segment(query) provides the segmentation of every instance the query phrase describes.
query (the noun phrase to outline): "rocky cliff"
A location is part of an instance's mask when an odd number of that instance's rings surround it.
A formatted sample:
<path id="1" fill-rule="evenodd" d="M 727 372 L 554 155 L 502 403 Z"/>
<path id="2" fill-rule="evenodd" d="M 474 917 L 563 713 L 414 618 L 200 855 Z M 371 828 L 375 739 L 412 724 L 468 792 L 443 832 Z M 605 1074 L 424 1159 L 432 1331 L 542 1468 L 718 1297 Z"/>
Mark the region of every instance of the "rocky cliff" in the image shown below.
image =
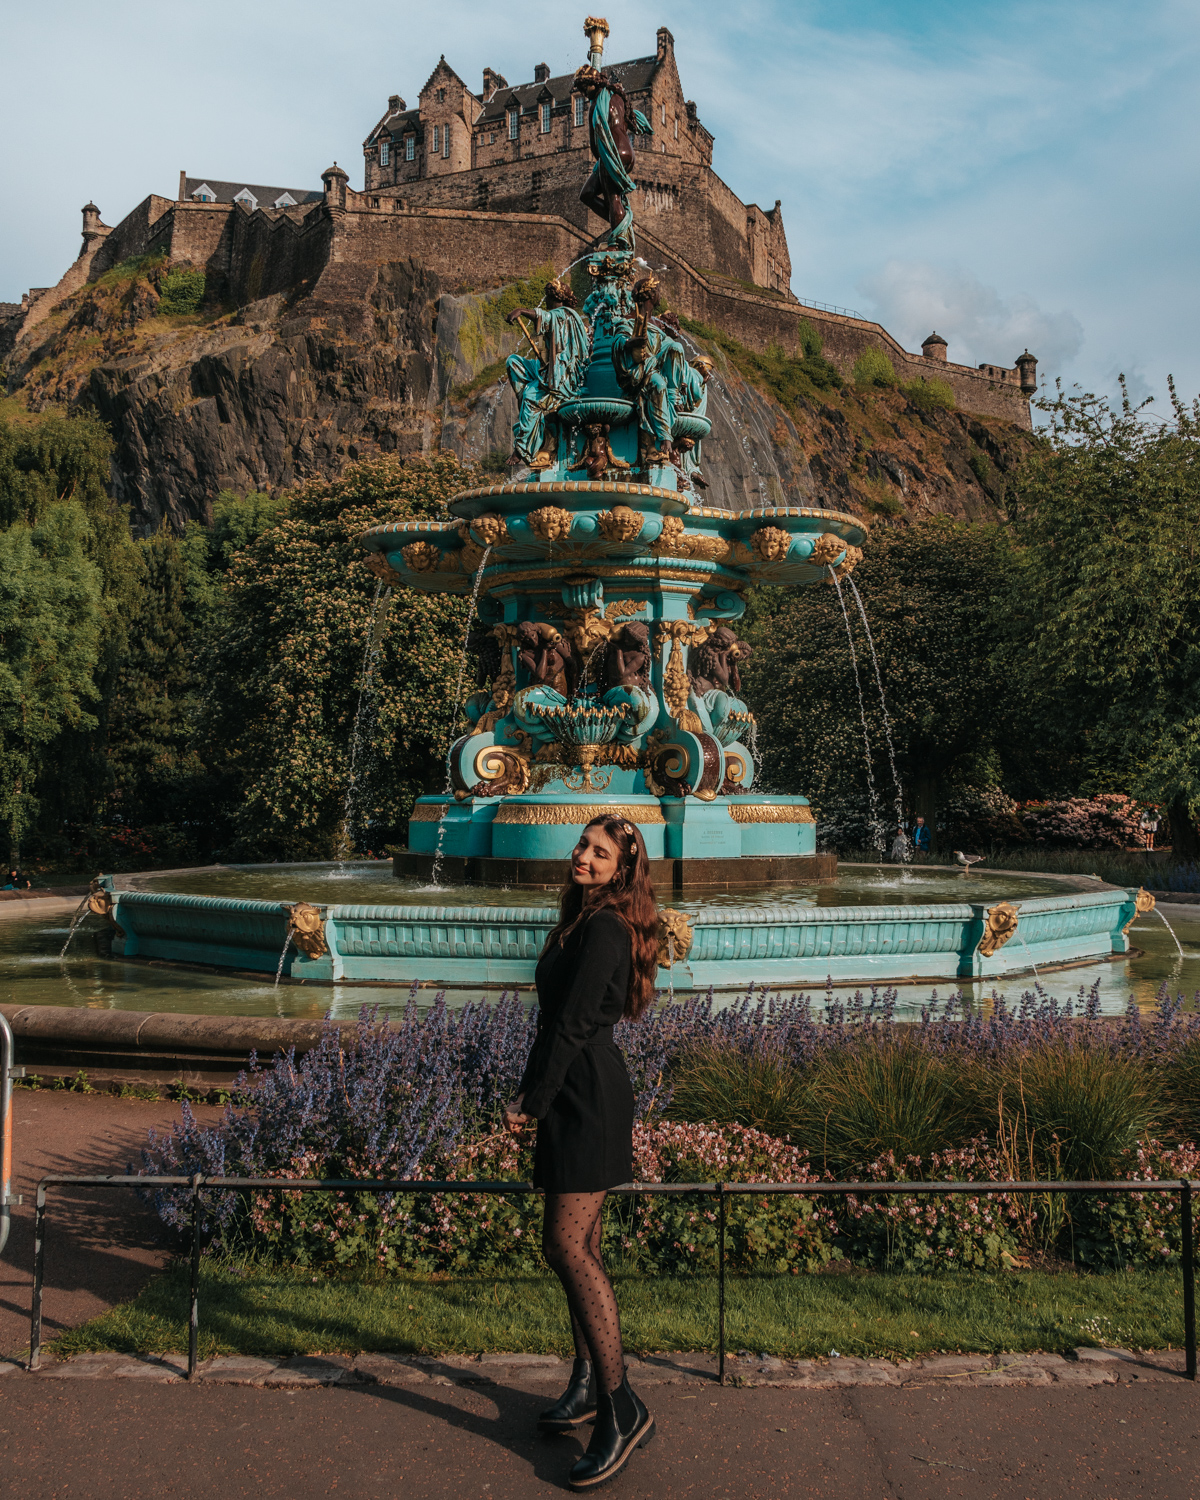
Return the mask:
<path id="1" fill-rule="evenodd" d="M 443 449 L 502 474 L 515 407 L 501 364 L 517 343 L 502 317 L 505 293 L 450 295 L 433 274 L 411 261 L 370 265 L 330 263 L 315 281 L 234 310 L 164 311 L 164 263 L 127 263 L 71 296 L 11 350 L 5 362 L 9 391 L 35 410 L 54 405 L 95 411 L 115 435 L 114 488 L 141 528 L 202 518 L 219 491 L 277 490 L 377 453 L 425 453 Z M 822 388 L 819 368 L 785 356 L 756 357 L 713 330 L 692 329 L 692 337 L 718 360 L 709 405 L 715 431 L 705 445 L 706 504 L 732 506 L 787 503 L 833 507 L 886 518 L 933 513 L 984 519 L 1002 506 L 1006 480 L 1035 439 L 995 418 L 979 418 L 888 388 L 852 389 L 834 379 Z"/>

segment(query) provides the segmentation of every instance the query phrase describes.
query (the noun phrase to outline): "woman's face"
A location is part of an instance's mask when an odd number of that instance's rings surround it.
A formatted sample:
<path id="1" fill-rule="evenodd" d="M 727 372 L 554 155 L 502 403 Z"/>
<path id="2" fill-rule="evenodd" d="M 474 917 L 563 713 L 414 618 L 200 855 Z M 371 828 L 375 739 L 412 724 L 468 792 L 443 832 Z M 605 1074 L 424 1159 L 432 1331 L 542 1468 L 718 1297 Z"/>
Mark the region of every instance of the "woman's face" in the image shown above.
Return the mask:
<path id="1" fill-rule="evenodd" d="M 600 825 L 584 828 L 580 839 L 571 856 L 572 874 L 576 884 L 586 887 L 600 887 L 611 881 L 619 866 L 619 850 Z"/>

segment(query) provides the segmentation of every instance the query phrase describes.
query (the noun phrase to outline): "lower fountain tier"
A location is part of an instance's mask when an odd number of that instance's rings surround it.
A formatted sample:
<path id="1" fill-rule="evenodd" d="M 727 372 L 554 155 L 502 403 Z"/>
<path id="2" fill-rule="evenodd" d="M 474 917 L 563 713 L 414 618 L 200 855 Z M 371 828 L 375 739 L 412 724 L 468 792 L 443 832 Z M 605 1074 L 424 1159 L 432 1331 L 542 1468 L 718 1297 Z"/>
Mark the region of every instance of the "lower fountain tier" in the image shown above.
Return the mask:
<path id="1" fill-rule="evenodd" d="M 657 797 L 643 793 L 606 794 L 587 791 L 455 798 L 427 796 L 418 799 L 409 822 L 408 854 L 459 860 L 498 860 L 506 863 L 560 861 L 559 875 L 584 826 L 599 816 L 612 815 L 637 826 L 650 862 L 812 859 L 816 856 L 815 821 L 807 798 L 782 796 Z M 736 883 L 754 883 L 763 876 L 755 873 Z M 398 866 L 397 873 L 416 872 Z"/>
<path id="2" fill-rule="evenodd" d="M 989 906 L 973 902 L 872 906 L 813 907 L 796 905 L 710 906 L 693 902 L 670 917 L 676 962 L 659 968 L 658 983 L 664 989 L 742 992 L 750 985 L 820 990 L 828 976 L 836 983 L 884 984 L 890 981 L 987 979 L 1127 953 L 1126 929 L 1136 915 L 1134 892 L 1111 888 L 1016 901 L 1018 923 L 1013 937 L 986 955 Z M 362 983 L 409 986 L 526 989 L 533 984 L 536 961 L 558 916 L 557 908 L 511 905 L 499 889 L 473 906 L 327 905 L 319 908 L 325 951 L 315 958 L 288 947 L 281 972 L 292 980 L 319 984 Z M 289 907 L 280 902 L 135 891 L 114 893 L 114 954 L 132 959 L 180 962 L 272 976 L 288 936 Z"/>

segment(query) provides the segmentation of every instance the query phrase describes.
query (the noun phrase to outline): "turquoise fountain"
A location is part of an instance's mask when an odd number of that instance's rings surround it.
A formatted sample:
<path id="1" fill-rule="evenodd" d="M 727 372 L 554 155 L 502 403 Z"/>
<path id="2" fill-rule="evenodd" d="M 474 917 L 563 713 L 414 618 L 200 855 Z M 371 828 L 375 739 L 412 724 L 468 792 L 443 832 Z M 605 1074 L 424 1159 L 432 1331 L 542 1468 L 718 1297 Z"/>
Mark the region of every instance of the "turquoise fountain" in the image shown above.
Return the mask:
<path id="1" fill-rule="evenodd" d="M 449 747 L 445 793 L 418 798 L 394 873 L 412 882 L 474 884 L 480 899 L 471 905 L 327 906 L 142 892 L 115 893 L 115 952 L 270 971 L 309 981 L 486 986 L 528 985 L 555 911 L 512 903 L 504 887 L 557 887 L 583 824 L 614 810 L 641 830 L 659 892 L 683 901 L 663 911 L 662 978 L 678 989 L 929 979 L 956 981 L 1127 952 L 1135 895 L 1097 883 L 1019 902 L 874 905 L 761 904 L 761 889 L 811 886 L 836 879 L 835 857 L 817 852 L 813 811 L 804 797 L 775 795 L 758 787 L 753 707 L 743 700 L 739 667 L 751 650 L 736 633 L 752 585 L 830 585 L 854 569 L 868 534 L 858 517 L 827 508 L 757 505 L 737 510 L 706 506 L 703 446 L 711 431 L 712 360 L 692 356 L 674 316 L 660 310 L 660 283 L 637 251 L 629 195 L 635 190 L 631 136 L 651 129 L 599 64 L 597 37 L 575 84 L 589 101 L 595 169 L 581 196 L 610 226 L 586 259 L 586 287 L 551 280 L 540 307 L 511 314 L 525 341 L 507 367 L 518 401 L 513 478 L 456 495 L 447 521 L 379 525 L 363 535 L 369 565 L 386 585 L 471 596 L 480 687 L 465 703 L 466 729 Z M 703 896 L 756 887 L 749 904 Z"/>

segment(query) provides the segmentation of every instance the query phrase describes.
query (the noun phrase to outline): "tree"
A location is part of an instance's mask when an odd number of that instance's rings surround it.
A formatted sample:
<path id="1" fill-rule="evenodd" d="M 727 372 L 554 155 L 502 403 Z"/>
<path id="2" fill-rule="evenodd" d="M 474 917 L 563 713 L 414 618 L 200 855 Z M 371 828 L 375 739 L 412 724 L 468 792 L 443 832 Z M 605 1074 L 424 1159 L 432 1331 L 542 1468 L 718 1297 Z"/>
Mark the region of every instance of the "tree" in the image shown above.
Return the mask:
<path id="1" fill-rule="evenodd" d="M 336 481 L 311 483 L 293 494 L 277 522 L 230 556 L 227 592 L 212 643 L 202 734 L 241 789 L 235 825 L 242 854 L 327 857 L 337 849 L 343 819 L 362 668 L 378 590 L 357 538 L 373 524 L 425 516 L 445 517 L 445 500 L 473 481 L 451 456 L 426 460 L 378 460 L 355 465 Z M 366 812 L 378 827 L 392 828 L 406 817 L 415 795 L 442 785 L 452 697 L 467 614 L 465 599 L 398 588 L 394 593 L 374 675 L 376 712 L 365 719 L 367 743 L 357 752 L 371 763 Z"/>
<path id="2" fill-rule="evenodd" d="M 957 523 L 941 517 L 912 525 L 875 528 L 858 569 L 841 584 L 863 693 L 861 713 L 843 608 L 830 581 L 797 590 L 765 589 L 753 594 L 744 632 L 757 648 L 744 673 L 747 699 L 759 722 L 764 787 L 809 796 L 846 843 L 864 845 L 870 838 L 862 717 L 865 713 L 880 812 L 894 833 L 896 796 L 870 646 L 857 610 L 852 583 L 861 594 L 879 663 L 896 763 L 909 814 L 921 814 L 934 827 L 955 784 L 994 787 L 1001 777 L 997 730 L 1005 695 L 992 661 L 996 583 L 1009 566 L 1009 541 L 1001 526 Z"/>
<path id="3" fill-rule="evenodd" d="M 44 507 L 35 525 L 22 518 L 0 531 L 0 812 L 7 825 L 10 863 L 17 862 L 22 837 L 38 809 L 37 787 L 44 774 L 47 751 L 66 727 L 84 729 L 96 723 L 87 706 L 97 698 L 95 676 L 105 621 L 100 570 L 88 556 L 92 541 L 90 523 L 80 500 L 63 500 Z"/>
<path id="4" fill-rule="evenodd" d="M 1080 759 L 1087 790 L 1122 789 L 1167 806 L 1175 854 L 1193 859 L 1200 851 L 1195 822 L 1200 808 L 1200 441 L 1200 402 L 1188 411 L 1170 384 L 1173 420 L 1158 423 L 1130 402 L 1123 381 L 1120 411 L 1093 395 L 1063 395 L 1042 404 L 1051 417 L 1051 442 L 1028 460 L 1016 484 L 1014 532 L 1019 545 L 1003 606 L 1009 665 L 1022 676 L 1028 708 L 1059 749 Z"/>

